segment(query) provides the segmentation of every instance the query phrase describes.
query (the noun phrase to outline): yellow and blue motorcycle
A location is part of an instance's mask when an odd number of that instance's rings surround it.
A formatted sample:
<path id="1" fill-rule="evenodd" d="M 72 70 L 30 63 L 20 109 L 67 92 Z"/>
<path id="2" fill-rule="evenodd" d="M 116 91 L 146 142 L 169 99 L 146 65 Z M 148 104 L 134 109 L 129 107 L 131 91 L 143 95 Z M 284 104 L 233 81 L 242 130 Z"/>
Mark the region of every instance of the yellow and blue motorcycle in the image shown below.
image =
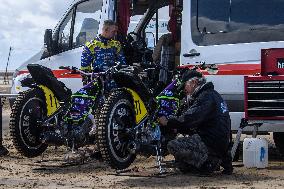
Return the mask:
<path id="1" fill-rule="evenodd" d="M 73 151 L 85 145 L 95 143 L 95 131 L 90 132 L 95 129 L 95 122 L 104 98 L 107 80 L 111 74 L 115 71 L 117 66 L 111 68 L 104 72 L 94 73 L 86 73 L 76 68 L 62 67 L 61 69 L 67 70 L 66 74 L 79 74 L 91 77 L 91 82 L 82 88 L 84 89 L 90 85 L 93 86 L 88 88 L 88 94 L 80 93 L 81 89 L 77 92 L 73 94 L 65 85 L 54 76 L 51 70 L 43 66 L 35 64 L 31 64 L 27 66 L 30 76 L 22 81 L 22 85 L 31 88 L 19 94 L 12 108 L 10 123 L 10 131 L 13 143 L 20 154 L 27 157 L 35 157 L 41 155 L 46 149 L 48 145 L 53 145 L 57 146 L 64 145 Z M 76 104 L 74 96 L 79 96 L 85 98 Z M 76 115 L 79 119 L 75 119 Z M 84 101 L 83 105 L 80 103 Z"/>
<path id="2" fill-rule="evenodd" d="M 118 87 L 109 94 L 101 111 L 97 133 L 98 137 L 98 145 L 103 158 L 113 169 L 127 169 L 135 159 L 137 154 L 148 156 L 156 156 L 156 162 L 159 168 L 159 172 L 164 173 L 161 164 L 163 156 L 168 153 L 166 147 L 168 142 L 176 137 L 177 133 L 174 129 L 159 126 L 158 118 L 164 116 L 168 117 L 180 115 L 185 109 L 187 103 L 182 103 L 185 96 L 183 90 L 184 86 L 181 79 L 182 75 L 189 68 L 177 68 L 173 74 L 173 81 L 165 87 L 159 95 L 155 96 L 151 89 L 144 84 L 138 74 L 122 69 L 113 75 L 115 81 Z M 216 71 L 214 65 L 205 65 L 203 64 L 194 66 L 189 69 L 205 69 L 209 72 Z"/>
<path id="3" fill-rule="evenodd" d="M 147 156 L 155 155 L 157 158 L 157 164 L 159 167 L 160 172 L 163 172 L 161 165 L 162 158 L 167 152 L 166 146 L 167 142 L 175 138 L 176 134 L 173 130 L 166 128 L 160 128 L 157 118 L 161 116 L 169 116 L 177 114 L 179 105 L 183 95 L 180 80 L 181 73 L 182 69 L 177 73 L 175 79 L 156 97 L 154 96 L 152 91 L 147 87 L 145 85 L 138 75 L 123 69 L 113 75 L 113 77 L 118 86 L 118 87 L 109 94 L 101 111 L 97 132 L 98 138 L 98 146 L 104 160 L 114 169 L 125 169 L 134 161 L 137 154 L 141 154 Z"/>

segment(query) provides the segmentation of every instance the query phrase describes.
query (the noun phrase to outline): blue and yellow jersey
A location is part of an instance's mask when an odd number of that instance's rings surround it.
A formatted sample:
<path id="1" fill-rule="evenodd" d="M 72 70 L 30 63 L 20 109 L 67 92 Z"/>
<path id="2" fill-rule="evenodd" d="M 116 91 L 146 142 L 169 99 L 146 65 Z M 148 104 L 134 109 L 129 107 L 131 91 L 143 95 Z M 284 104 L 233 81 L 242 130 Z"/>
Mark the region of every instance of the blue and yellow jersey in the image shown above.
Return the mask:
<path id="1" fill-rule="evenodd" d="M 121 44 L 117 41 L 112 39 L 108 39 L 101 36 L 97 36 L 94 40 L 86 43 L 81 57 L 81 70 L 88 71 L 92 71 L 99 72 L 107 70 L 109 67 L 114 66 L 116 61 L 120 62 L 122 64 L 126 64 L 125 58 L 121 49 Z"/>

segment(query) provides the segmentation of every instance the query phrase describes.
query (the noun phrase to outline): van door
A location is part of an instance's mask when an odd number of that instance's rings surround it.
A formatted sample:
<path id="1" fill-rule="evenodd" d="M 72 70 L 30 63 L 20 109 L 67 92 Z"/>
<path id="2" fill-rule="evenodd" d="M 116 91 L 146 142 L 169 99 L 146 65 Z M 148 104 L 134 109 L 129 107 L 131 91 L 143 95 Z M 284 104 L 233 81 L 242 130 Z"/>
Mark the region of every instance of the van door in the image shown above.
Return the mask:
<path id="1" fill-rule="evenodd" d="M 232 0 L 202 1 L 194 0 L 188 1 L 184 0 L 183 5 L 181 51 L 181 65 L 198 64 L 202 63 L 211 64 L 217 64 L 219 68 L 218 74 L 214 76 L 208 76 L 208 79 L 213 81 L 216 89 L 230 100 L 234 100 L 238 99 L 238 105 L 230 109 L 232 111 L 243 111 L 243 75 L 251 75 L 260 72 L 260 50 L 263 48 L 271 48 L 284 47 L 284 11 L 281 11 L 281 7 L 284 7 L 284 2 L 275 0 L 268 1 L 264 0 Z"/>
<path id="2" fill-rule="evenodd" d="M 72 8 L 59 25 L 55 33 L 57 44 L 57 51 L 58 53 L 52 56 L 48 57 L 48 65 L 53 71 L 54 75 L 66 84 L 74 92 L 82 87 L 81 76 L 79 75 L 63 75 L 61 74 L 67 71 L 58 70 L 59 66 L 74 66 L 80 68 L 81 64 L 81 56 L 83 49 L 84 44 L 88 41 L 90 41 L 95 38 L 98 33 L 103 13 L 103 8 L 107 7 L 104 5 L 105 1 L 101 0 L 90 0 L 88 1 L 83 1 L 77 4 Z"/>

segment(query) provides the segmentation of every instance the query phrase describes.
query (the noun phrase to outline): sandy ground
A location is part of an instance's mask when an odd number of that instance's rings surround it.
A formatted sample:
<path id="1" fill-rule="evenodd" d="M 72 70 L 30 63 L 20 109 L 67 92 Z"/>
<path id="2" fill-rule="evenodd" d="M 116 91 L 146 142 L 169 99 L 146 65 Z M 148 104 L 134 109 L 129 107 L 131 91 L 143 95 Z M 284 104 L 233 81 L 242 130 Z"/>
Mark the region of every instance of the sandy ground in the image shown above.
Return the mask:
<path id="1" fill-rule="evenodd" d="M 158 171 L 155 167 L 155 157 L 148 158 L 138 157 L 130 168 L 136 168 L 135 171 L 125 173 L 121 176 L 115 175 L 115 171 L 111 169 L 104 163 L 93 159 L 88 159 L 84 164 L 68 166 L 64 165 L 62 161 L 65 153 L 65 148 L 61 147 L 56 149 L 50 146 L 44 155 L 43 162 L 38 162 L 42 157 L 32 158 L 24 158 L 15 150 L 9 136 L 8 127 L 8 119 L 10 110 L 6 104 L 4 111 L 4 138 L 3 145 L 8 148 L 10 154 L 0 158 L 0 188 L 191 188 L 206 189 L 247 188 L 251 189 L 258 188 L 284 188 L 284 161 L 270 160 L 268 169 L 248 169 L 243 167 L 241 161 L 234 163 L 234 174 L 229 176 L 223 175 L 217 173 L 210 177 L 199 177 L 191 175 L 184 175 L 172 168 L 167 169 L 169 173 L 162 177 L 154 176 Z M 174 159 L 170 156 L 166 157 L 167 161 Z"/>

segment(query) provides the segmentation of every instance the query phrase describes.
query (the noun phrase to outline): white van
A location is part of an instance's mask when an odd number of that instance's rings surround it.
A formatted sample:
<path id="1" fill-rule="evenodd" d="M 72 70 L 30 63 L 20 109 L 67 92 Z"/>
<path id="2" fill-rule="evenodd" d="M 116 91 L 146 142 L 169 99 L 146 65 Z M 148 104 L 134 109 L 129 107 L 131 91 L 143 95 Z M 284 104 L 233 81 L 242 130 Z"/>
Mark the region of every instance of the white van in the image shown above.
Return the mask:
<path id="1" fill-rule="evenodd" d="M 25 63 L 21 69 L 17 69 L 16 75 L 27 72 L 23 69 L 27 63 L 37 63 L 51 68 L 56 76 L 62 80 L 73 92 L 82 87 L 80 76 L 61 75 L 63 71 L 57 68 L 62 65 L 67 65 L 80 67 L 80 58 L 84 43 L 95 37 L 101 29 L 103 21 L 107 19 L 114 19 L 121 23 L 122 31 L 128 31 L 128 38 L 141 43 L 135 43 L 141 45 L 150 51 L 137 52 L 135 48 L 132 48 L 133 52 L 125 51 L 130 61 L 139 61 L 143 53 L 151 56 L 152 50 L 161 34 L 166 33 L 165 28 L 170 17 L 175 17 L 175 34 L 177 38 L 175 45 L 177 58 L 175 64 L 184 65 L 193 65 L 202 63 L 209 64 L 216 64 L 219 70 L 216 75 L 206 75 L 207 79 L 213 81 L 216 90 L 220 92 L 229 105 L 232 121 L 232 130 L 237 130 L 241 119 L 244 115 L 244 75 L 252 75 L 260 72 L 260 53 L 263 48 L 277 48 L 284 47 L 284 1 L 246 0 L 227 0 L 209 1 L 187 0 L 120 0 L 118 5 L 117 0 L 76 0 L 70 7 L 51 34 L 51 30 L 47 30 L 45 36 L 46 48 L 39 54 Z M 277 125 L 264 125 L 258 131 L 284 132 L 284 127 Z M 17 93 L 22 90 L 16 78 L 10 92 Z M 124 22 L 128 20 L 132 20 L 130 27 Z"/>
<path id="2" fill-rule="evenodd" d="M 62 70 L 58 69 L 59 67 L 68 65 L 71 66 L 80 67 L 80 59 L 84 44 L 96 36 L 101 28 L 101 20 L 109 18 L 108 11 L 110 8 L 106 1 L 102 0 L 94 0 L 88 1 L 80 0 L 76 0 L 69 8 L 53 30 L 46 30 L 45 35 L 45 40 L 46 46 L 36 55 L 27 61 L 17 69 L 14 75 L 17 76 L 27 72 L 26 65 L 32 63 L 41 64 L 52 69 L 55 76 L 64 82 L 72 91 L 76 91 L 82 87 L 82 83 L 79 75 L 75 76 L 66 75 L 62 75 Z M 17 93 L 26 89 L 22 89 L 18 80 L 15 80 L 11 89 L 11 93 Z"/>

